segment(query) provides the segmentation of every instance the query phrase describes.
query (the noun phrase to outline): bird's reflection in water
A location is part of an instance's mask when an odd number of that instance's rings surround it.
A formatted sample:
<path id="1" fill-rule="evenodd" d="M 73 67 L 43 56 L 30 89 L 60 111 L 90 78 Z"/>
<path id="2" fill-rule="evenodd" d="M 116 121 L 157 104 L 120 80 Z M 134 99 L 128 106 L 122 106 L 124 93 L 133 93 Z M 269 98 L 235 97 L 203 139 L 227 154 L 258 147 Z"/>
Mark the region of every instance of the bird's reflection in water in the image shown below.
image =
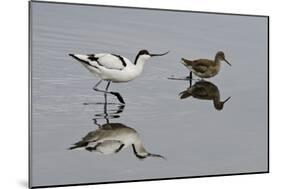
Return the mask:
<path id="1" fill-rule="evenodd" d="M 103 113 L 95 114 L 95 118 L 93 119 L 94 123 L 98 128 L 95 130 L 90 132 L 79 141 L 72 145 L 68 150 L 80 149 L 84 149 L 90 152 L 97 152 L 104 155 L 115 154 L 128 147 L 131 146 L 133 152 L 136 157 L 140 159 L 144 159 L 148 157 L 155 157 L 165 159 L 163 156 L 156 154 L 151 153 L 146 150 L 137 131 L 136 130 L 121 123 L 110 123 L 111 119 L 119 118 L 121 113 L 124 111 L 125 105 L 117 105 L 117 109 L 108 109 L 108 105 L 107 100 L 105 94 L 105 100 Z M 97 121 L 102 119 L 107 122 L 104 124 L 99 124 Z"/>
<path id="2" fill-rule="evenodd" d="M 228 97 L 226 100 L 222 101 L 221 100 L 220 96 L 220 92 L 217 86 L 214 84 L 208 81 L 201 80 L 192 85 L 187 89 L 179 94 L 180 98 L 183 99 L 187 98 L 191 96 L 197 99 L 208 100 L 212 100 L 213 102 L 214 108 L 217 110 L 221 110 L 224 108 L 224 104 L 232 97 Z"/>

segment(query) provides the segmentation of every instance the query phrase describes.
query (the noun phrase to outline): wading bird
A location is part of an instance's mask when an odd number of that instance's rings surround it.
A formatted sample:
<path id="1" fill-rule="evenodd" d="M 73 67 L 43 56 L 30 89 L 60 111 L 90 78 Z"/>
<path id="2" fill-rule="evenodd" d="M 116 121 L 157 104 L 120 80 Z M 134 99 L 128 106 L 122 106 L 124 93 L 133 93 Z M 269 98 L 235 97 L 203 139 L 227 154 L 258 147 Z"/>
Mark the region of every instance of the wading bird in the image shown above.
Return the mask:
<path id="1" fill-rule="evenodd" d="M 231 65 L 225 58 L 224 52 L 220 51 L 215 55 L 215 59 L 214 60 L 204 59 L 192 60 L 188 60 L 184 58 L 181 59 L 181 63 L 185 66 L 190 70 L 190 74 L 189 79 L 192 79 L 192 73 L 203 79 L 204 78 L 208 78 L 213 77 L 219 73 L 221 64 L 221 61 L 224 61 L 231 66 Z"/>
<path id="2" fill-rule="evenodd" d="M 226 100 L 222 101 L 220 99 L 220 93 L 218 87 L 212 83 L 202 80 L 197 82 L 184 91 L 182 91 L 179 95 L 182 100 L 191 96 L 197 99 L 206 100 L 212 100 L 215 108 L 217 110 L 222 110 L 224 106 L 224 104 L 232 97 L 228 97 Z"/>
<path id="3" fill-rule="evenodd" d="M 98 152 L 105 155 L 118 153 L 124 148 L 129 147 L 127 146 L 132 146 L 135 156 L 141 159 L 149 157 L 156 157 L 160 158 L 165 159 L 163 156 L 156 154 L 149 153 L 144 147 L 140 138 L 136 130 L 132 128 L 128 127 L 121 123 L 108 123 L 101 125 L 97 124 L 96 120 L 94 120 L 96 125 L 100 126 L 97 130 L 90 132 L 78 142 L 68 149 L 70 150 L 77 149 L 81 148 L 91 152 L 93 151 Z"/>
<path id="4" fill-rule="evenodd" d="M 96 76 L 101 79 L 93 88 L 96 91 L 107 93 L 111 94 L 116 96 L 121 103 L 125 103 L 121 95 L 116 92 L 108 91 L 109 86 L 111 82 L 118 83 L 131 81 L 137 77 L 142 73 L 144 64 L 150 57 L 166 55 L 169 51 L 165 53 L 161 54 L 152 54 L 145 50 L 140 50 L 135 59 L 134 64 L 128 59 L 122 56 L 114 54 L 106 53 L 91 54 L 87 55 L 75 54 L 68 54 L 72 57 L 77 60 L 92 73 Z M 107 81 L 108 82 L 105 90 L 98 89 L 98 85 L 103 81 Z"/>
<path id="5" fill-rule="evenodd" d="M 125 105 L 121 105 L 111 104 L 118 108 L 113 110 L 111 106 L 108 110 L 107 93 L 104 93 L 104 97 L 105 99 L 102 113 L 95 114 L 95 118 L 93 120 L 95 125 L 99 128 L 91 132 L 90 132 L 78 142 L 72 145 L 68 150 L 79 149 L 84 149 L 90 152 L 95 151 L 93 152 L 98 152 L 105 155 L 110 154 L 115 154 L 119 152 L 123 149 L 129 146 L 132 146 L 135 156 L 139 158 L 139 159 L 143 159 L 147 157 L 157 157 L 165 159 L 163 156 L 156 154 L 149 153 L 144 147 L 139 135 L 136 130 L 121 123 L 110 123 L 109 119 L 119 118 L 121 113 L 124 111 Z M 98 119 L 102 119 L 106 120 L 106 123 L 102 125 L 98 123 Z"/>

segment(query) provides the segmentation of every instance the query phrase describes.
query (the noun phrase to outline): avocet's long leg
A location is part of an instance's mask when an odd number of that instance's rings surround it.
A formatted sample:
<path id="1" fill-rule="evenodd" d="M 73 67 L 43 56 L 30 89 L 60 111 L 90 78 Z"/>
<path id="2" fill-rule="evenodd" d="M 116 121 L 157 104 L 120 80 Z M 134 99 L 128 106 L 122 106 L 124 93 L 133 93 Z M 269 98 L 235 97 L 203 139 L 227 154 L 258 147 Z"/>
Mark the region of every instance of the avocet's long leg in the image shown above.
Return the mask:
<path id="1" fill-rule="evenodd" d="M 109 124 L 108 116 L 107 109 L 107 93 L 104 93 L 105 102 L 104 107 L 104 113 L 107 125 L 108 124 Z M 107 84 L 105 91 L 108 92 L 109 84 L 110 86 L 110 80 Z"/>
<path id="2" fill-rule="evenodd" d="M 107 93 L 104 93 L 105 103 L 106 107 L 107 105 Z M 107 84 L 105 91 L 108 92 L 109 84 L 110 86 L 110 80 Z"/>
<path id="3" fill-rule="evenodd" d="M 107 93 L 109 93 L 117 97 L 117 98 L 121 103 L 125 104 L 125 102 L 122 97 L 118 92 L 107 91 L 110 84 L 110 82 L 108 82 L 106 89 L 107 90 L 102 90 L 97 88 L 98 86 L 102 81 L 101 79 L 93 88 L 93 90 L 100 92 Z"/>
<path id="4" fill-rule="evenodd" d="M 104 93 L 105 102 L 104 105 L 104 117 L 105 119 L 107 124 L 109 124 L 109 118 L 108 120 L 109 114 L 107 112 L 107 93 Z M 106 92 L 108 88 L 110 82 L 109 81 L 106 88 Z"/>
<path id="5" fill-rule="evenodd" d="M 100 90 L 97 88 L 98 86 L 102 81 L 101 79 L 98 83 L 97 82 L 93 88 L 93 90 L 98 91 L 96 90 Z"/>
<path id="6" fill-rule="evenodd" d="M 95 125 L 96 125 L 100 128 L 103 126 L 97 122 L 97 119 L 93 119 Z"/>
<path id="7" fill-rule="evenodd" d="M 109 86 L 111 82 L 109 80 L 106 87 L 106 91 L 108 91 Z"/>
<path id="8" fill-rule="evenodd" d="M 109 81 L 108 81 L 105 91 L 108 92 L 108 89 L 111 82 Z M 107 104 L 107 93 L 104 93 L 105 101 L 106 106 Z"/>

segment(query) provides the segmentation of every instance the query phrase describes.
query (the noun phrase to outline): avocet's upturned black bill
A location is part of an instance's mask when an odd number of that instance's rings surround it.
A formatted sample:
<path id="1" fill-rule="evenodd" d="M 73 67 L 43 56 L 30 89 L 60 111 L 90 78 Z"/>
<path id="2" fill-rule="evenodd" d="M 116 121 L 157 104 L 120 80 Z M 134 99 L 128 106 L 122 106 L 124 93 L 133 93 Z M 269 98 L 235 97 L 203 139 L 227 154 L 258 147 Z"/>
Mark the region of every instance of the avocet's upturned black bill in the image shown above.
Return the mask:
<path id="1" fill-rule="evenodd" d="M 108 89 L 111 81 L 117 83 L 123 82 L 127 82 L 132 80 L 139 76 L 142 73 L 145 62 L 151 57 L 158 56 L 162 56 L 166 55 L 170 51 L 160 54 L 154 54 L 150 53 L 146 50 L 140 50 L 135 59 L 134 63 L 125 57 L 119 55 L 108 53 L 101 53 L 84 55 L 80 54 L 68 54 L 72 57 L 77 60 L 86 68 L 97 77 L 101 79 L 93 88 L 96 91 L 112 94 L 116 96 L 121 103 L 125 103 L 122 97 L 119 93 L 113 92 L 109 92 Z M 103 80 L 108 82 L 105 90 L 97 89 L 98 86 Z"/>

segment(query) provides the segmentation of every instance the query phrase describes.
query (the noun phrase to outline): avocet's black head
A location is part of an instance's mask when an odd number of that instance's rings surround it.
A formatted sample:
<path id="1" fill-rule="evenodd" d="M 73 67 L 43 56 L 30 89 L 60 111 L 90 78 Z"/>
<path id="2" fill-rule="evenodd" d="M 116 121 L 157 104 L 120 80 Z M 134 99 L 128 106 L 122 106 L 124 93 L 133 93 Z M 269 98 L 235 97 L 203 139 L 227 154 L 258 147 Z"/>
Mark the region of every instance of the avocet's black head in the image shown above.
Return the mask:
<path id="1" fill-rule="evenodd" d="M 167 53 L 159 54 L 155 54 L 149 53 L 149 51 L 144 49 L 142 50 L 140 50 L 136 57 L 134 64 L 137 64 L 137 61 L 140 59 L 144 60 L 144 61 L 150 58 L 150 57 L 157 56 L 161 56 L 165 55 L 170 51 L 165 52 Z"/>
<path id="2" fill-rule="evenodd" d="M 140 50 L 138 54 L 139 55 L 149 55 L 149 54 L 148 50 L 142 49 L 144 50 Z"/>

